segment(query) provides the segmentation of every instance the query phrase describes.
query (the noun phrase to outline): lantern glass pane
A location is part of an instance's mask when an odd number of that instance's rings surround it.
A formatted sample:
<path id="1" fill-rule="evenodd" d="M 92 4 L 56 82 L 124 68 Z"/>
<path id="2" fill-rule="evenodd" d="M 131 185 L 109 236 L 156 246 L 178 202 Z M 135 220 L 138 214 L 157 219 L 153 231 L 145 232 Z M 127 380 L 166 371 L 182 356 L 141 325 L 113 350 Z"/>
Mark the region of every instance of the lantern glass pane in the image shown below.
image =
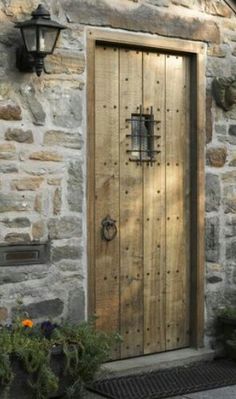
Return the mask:
<path id="1" fill-rule="evenodd" d="M 45 27 L 40 27 L 39 32 L 39 51 L 41 52 L 50 54 L 53 51 L 54 47 L 57 37 L 58 33 L 58 29 Z"/>
<path id="2" fill-rule="evenodd" d="M 36 33 L 36 29 L 34 28 L 23 28 L 22 31 L 24 38 L 26 48 L 28 52 L 33 52 L 37 50 Z"/>

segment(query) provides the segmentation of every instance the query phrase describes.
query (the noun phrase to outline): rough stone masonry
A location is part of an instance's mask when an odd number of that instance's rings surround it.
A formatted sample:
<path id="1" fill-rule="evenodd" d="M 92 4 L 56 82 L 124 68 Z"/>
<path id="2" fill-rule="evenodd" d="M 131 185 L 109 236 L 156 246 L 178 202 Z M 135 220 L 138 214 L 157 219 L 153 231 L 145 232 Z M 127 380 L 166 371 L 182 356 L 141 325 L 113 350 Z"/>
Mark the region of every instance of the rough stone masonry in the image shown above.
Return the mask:
<path id="1" fill-rule="evenodd" d="M 39 3 L 35 0 L 0 0 L 0 52 L 0 189 L 0 244 L 12 244 L 38 242 L 43 243 L 51 239 L 51 260 L 49 265 L 0 267 L 0 323 L 10 319 L 18 298 L 23 300 L 25 308 L 38 321 L 50 316 L 58 320 L 65 319 L 76 322 L 86 317 L 87 266 L 86 249 L 86 28 L 92 25 L 162 36 L 201 41 L 208 43 L 206 77 L 207 81 L 206 124 L 206 287 L 205 295 L 206 311 L 206 344 L 214 346 L 214 322 L 217 309 L 225 304 L 236 304 L 236 106 L 226 113 L 216 105 L 212 97 L 211 85 L 214 77 L 228 77 L 236 75 L 236 16 L 231 7 L 223 0 L 47 0 L 42 2 L 50 11 L 53 19 L 67 25 L 68 29 L 63 31 L 54 54 L 46 59 L 46 72 L 39 80 L 34 74 L 20 73 L 15 66 L 15 50 L 20 40 L 19 33 L 14 27 L 14 23 L 26 19 Z"/>

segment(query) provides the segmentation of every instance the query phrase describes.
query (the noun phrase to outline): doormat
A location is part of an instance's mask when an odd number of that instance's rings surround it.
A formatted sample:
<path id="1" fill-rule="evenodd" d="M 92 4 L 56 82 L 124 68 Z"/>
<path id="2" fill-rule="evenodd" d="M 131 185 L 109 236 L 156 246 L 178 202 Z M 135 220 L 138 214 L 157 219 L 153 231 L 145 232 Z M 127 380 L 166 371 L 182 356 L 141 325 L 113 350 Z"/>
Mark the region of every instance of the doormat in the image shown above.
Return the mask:
<path id="1" fill-rule="evenodd" d="M 185 366 L 139 374 L 116 378 L 114 377 L 95 381 L 92 387 L 88 387 L 88 389 L 102 395 L 107 398 L 116 399 L 158 399 L 212 389 L 236 384 L 236 363 L 229 360 L 216 360 L 214 361 L 200 362 Z"/>

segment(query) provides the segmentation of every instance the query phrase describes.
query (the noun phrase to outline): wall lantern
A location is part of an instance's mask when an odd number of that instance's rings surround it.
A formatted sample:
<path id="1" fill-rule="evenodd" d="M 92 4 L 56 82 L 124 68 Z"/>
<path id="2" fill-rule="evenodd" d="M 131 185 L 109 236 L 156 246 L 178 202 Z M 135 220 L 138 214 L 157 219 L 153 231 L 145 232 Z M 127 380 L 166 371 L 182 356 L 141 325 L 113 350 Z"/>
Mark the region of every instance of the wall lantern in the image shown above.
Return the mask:
<path id="1" fill-rule="evenodd" d="M 24 44 L 21 48 L 17 49 L 17 54 L 16 65 L 19 70 L 25 72 L 36 72 L 37 76 L 40 76 L 42 71 L 44 68 L 44 59 L 48 54 L 52 54 L 61 30 L 67 27 L 60 24 L 55 21 L 51 20 L 50 13 L 40 4 L 35 11 L 32 12 L 32 18 L 26 21 L 17 23 L 15 27 L 20 29 Z"/>

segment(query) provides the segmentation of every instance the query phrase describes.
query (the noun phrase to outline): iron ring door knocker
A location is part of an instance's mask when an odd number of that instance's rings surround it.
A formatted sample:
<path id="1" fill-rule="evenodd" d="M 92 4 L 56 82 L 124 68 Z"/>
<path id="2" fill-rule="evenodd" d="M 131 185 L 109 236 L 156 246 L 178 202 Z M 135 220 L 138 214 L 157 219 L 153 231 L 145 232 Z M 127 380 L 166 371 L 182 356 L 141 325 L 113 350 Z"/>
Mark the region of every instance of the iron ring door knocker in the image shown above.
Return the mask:
<path id="1" fill-rule="evenodd" d="M 106 241 L 111 241 L 116 237 L 117 233 L 117 231 L 116 220 L 113 220 L 108 214 L 102 221 L 101 223 L 102 227 L 102 239 Z"/>

